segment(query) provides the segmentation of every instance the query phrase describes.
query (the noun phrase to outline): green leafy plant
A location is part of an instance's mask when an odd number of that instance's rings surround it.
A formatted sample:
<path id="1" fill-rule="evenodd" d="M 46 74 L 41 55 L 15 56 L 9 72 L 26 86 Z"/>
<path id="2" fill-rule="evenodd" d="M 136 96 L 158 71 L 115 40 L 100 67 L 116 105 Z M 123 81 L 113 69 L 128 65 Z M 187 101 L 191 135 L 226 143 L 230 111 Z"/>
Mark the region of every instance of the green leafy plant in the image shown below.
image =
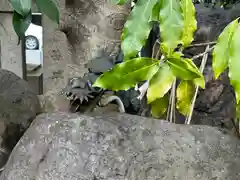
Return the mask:
<path id="1" fill-rule="evenodd" d="M 197 68 L 191 59 L 183 58 L 182 54 L 182 50 L 187 47 L 192 43 L 195 32 L 197 28 L 197 22 L 195 16 L 195 9 L 192 0 L 138 0 L 133 9 L 124 27 L 121 38 L 122 42 L 121 47 L 124 54 L 124 62 L 120 65 L 115 66 L 113 69 L 100 76 L 95 82 L 94 86 L 115 90 L 126 90 L 132 87 L 138 83 L 145 80 L 148 86 L 141 93 L 146 95 L 152 110 L 153 117 L 160 117 L 169 110 L 166 117 L 171 117 L 175 107 L 175 90 L 176 92 L 176 107 L 180 113 L 188 117 L 186 123 L 190 123 L 192 113 L 198 88 L 205 88 L 204 78 L 202 74 L 207 58 L 209 52 L 213 51 L 213 68 L 216 78 L 227 68 L 229 68 L 229 76 L 231 84 L 234 88 L 236 93 L 237 107 L 239 107 L 240 95 L 240 74 L 238 70 L 240 66 L 238 59 L 240 55 L 237 49 L 240 45 L 240 27 L 237 19 L 230 23 L 223 31 L 219 37 L 215 46 L 210 47 L 213 43 L 209 43 L 205 52 L 196 57 L 204 56 L 200 69 Z M 134 58 L 144 44 L 149 34 L 152 24 L 157 22 L 160 25 L 161 42 L 156 41 L 160 46 L 156 57 L 148 58 L 138 57 L 140 58 Z M 121 5 L 128 2 L 127 0 L 111 0 L 116 4 Z M 176 88 L 176 79 L 180 79 L 181 83 Z"/>
<path id="2" fill-rule="evenodd" d="M 31 23 L 32 18 L 32 14 L 31 10 L 32 6 L 32 0 L 11 0 L 9 1 L 14 11 L 12 20 L 14 29 L 17 35 L 20 37 L 24 36 L 25 31 L 26 31 Z M 55 22 L 59 24 L 59 12 L 57 7 L 55 3 L 51 0 L 35 0 L 35 2 L 37 6 L 43 14 L 44 14 L 49 18 Z"/>
<path id="3" fill-rule="evenodd" d="M 131 86 L 129 83 L 125 83 L 124 76 L 120 74 L 117 76 L 119 77 L 118 81 L 112 81 L 107 88 L 114 90 L 126 90 L 132 87 L 139 82 L 139 77 L 142 77 L 141 81 L 145 80 L 150 82 L 147 92 L 148 103 L 151 104 L 153 117 L 154 116 L 158 117 L 167 111 L 167 102 L 163 108 L 158 108 L 161 101 L 166 102 L 167 95 L 177 77 L 179 78 L 193 84 L 199 85 L 204 88 L 204 79 L 202 74 L 192 61 L 192 60 L 184 58 L 183 59 L 181 51 L 176 52 L 175 49 L 180 43 L 183 47 L 187 47 L 193 41 L 193 34 L 196 29 L 195 9 L 191 0 L 184 0 L 180 1 L 176 0 L 139 0 L 133 9 L 124 27 L 122 35 L 122 50 L 124 54 L 124 61 L 121 67 L 121 71 L 119 66 L 114 67 L 112 70 L 105 73 L 97 79 L 94 85 L 99 87 L 106 88 L 105 84 L 106 84 L 116 71 L 120 72 L 127 72 L 131 73 L 131 77 L 129 77 L 128 82 L 131 78 Z M 155 62 L 150 66 L 154 69 L 150 75 L 143 75 L 144 71 L 141 69 L 146 69 L 145 65 L 137 62 L 130 58 L 135 56 L 145 43 L 151 29 L 153 22 L 158 22 L 160 26 L 161 38 L 162 42 L 160 44 L 161 60 L 156 59 L 156 57 L 149 58 L 137 58 L 140 63 L 140 59 L 144 59 L 150 62 Z M 130 64 L 139 69 L 133 74 L 131 69 L 127 68 Z M 183 106 L 191 102 L 183 100 Z M 179 93 L 181 90 L 185 86 L 179 86 Z M 123 4 L 124 2 L 118 2 L 118 4 Z M 187 110 L 183 110 L 185 115 Z"/>
<path id="4" fill-rule="evenodd" d="M 149 23 L 149 20 L 152 15 L 152 10 L 154 6 L 158 1 L 159 0 L 147 0 L 149 1 L 143 0 L 139 0 L 137 4 L 131 12 L 127 22 L 125 23 L 122 35 L 121 37 L 122 41 L 122 45 L 121 47 L 124 54 L 124 59 L 129 59 L 132 57 L 136 56 L 137 52 L 139 52 L 144 44 L 150 32 L 152 25 L 150 21 Z"/>
<path id="5" fill-rule="evenodd" d="M 196 56 L 192 59 L 182 58 L 182 49 L 190 46 L 193 40 L 194 34 L 197 28 L 197 22 L 195 16 L 195 9 L 192 0 L 138 0 L 129 17 L 124 26 L 121 38 L 122 42 L 121 47 L 124 54 L 124 62 L 117 65 L 109 71 L 100 76 L 96 81 L 94 85 L 102 88 L 116 91 L 121 90 L 126 90 L 133 87 L 139 82 L 146 81 L 141 90 L 141 97 L 146 95 L 151 108 L 152 115 L 155 117 L 160 117 L 167 114 L 168 120 L 172 121 L 175 105 L 175 93 L 176 95 L 176 108 L 184 115 L 188 117 L 186 123 L 190 123 L 197 92 L 199 87 L 204 88 L 205 84 L 202 73 L 206 62 L 208 53 L 213 51 L 213 68 L 216 79 L 221 73 L 228 68 L 230 81 L 236 93 L 237 109 L 237 116 L 240 117 L 240 73 L 238 72 L 240 68 L 240 64 L 238 60 L 239 54 L 238 48 L 240 44 L 240 27 L 237 19 L 230 23 L 223 31 L 219 37 L 216 44 L 211 47 L 214 43 L 208 43 L 205 52 Z M 17 35 L 21 38 L 31 23 L 31 14 L 32 0 L 9 0 L 14 11 L 13 18 L 13 25 Z M 150 58 L 141 57 L 135 58 L 137 53 L 140 51 L 146 40 L 152 27 L 153 23 L 158 23 L 160 27 L 161 37 L 161 41 L 156 41 L 154 46 L 158 44 L 159 46 L 158 52 Z M 51 0 L 34 0 L 39 10 L 50 19 L 59 24 L 59 12 L 55 3 Z M 203 58 L 200 70 L 196 67 L 192 60 L 202 56 Z M 111 0 L 112 3 L 122 5 L 129 2 L 129 0 Z M 176 79 L 180 79 L 181 83 L 176 88 Z"/>

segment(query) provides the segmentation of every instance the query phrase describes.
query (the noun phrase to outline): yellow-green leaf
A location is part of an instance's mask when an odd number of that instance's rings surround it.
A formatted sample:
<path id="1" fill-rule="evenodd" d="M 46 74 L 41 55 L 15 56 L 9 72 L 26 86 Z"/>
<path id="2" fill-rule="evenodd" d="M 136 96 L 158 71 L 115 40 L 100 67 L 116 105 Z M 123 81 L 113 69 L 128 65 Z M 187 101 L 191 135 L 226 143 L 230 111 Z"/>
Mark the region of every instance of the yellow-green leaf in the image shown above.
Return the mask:
<path id="1" fill-rule="evenodd" d="M 150 24 L 150 19 L 152 15 L 152 10 L 154 6 L 158 1 L 159 0 L 138 0 L 130 14 L 129 18 L 125 24 L 121 38 L 122 40 L 121 48 L 123 52 L 124 56 L 124 59 L 128 59 L 132 57 L 135 57 L 136 55 L 141 49 L 143 47 L 152 27 L 151 22 Z"/>
<path id="2" fill-rule="evenodd" d="M 159 21 L 159 15 L 161 14 L 159 14 L 161 6 L 161 4 L 159 0 L 153 7 L 152 10 L 152 14 L 150 18 L 150 21 Z"/>
<path id="3" fill-rule="evenodd" d="M 240 103 L 238 104 L 236 104 L 236 120 L 237 118 L 239 122 L 240 116 Z M 239 123 L 238 121 L 237 123 Z"/>
<path id="4" fill-rule="evenodd" d="M 198 81 L 194 81 L 199 83 L 198 85 L 203 88 L 204 88 L 204 83 L 201 82 L 204 82 L 204 78 L 202 74 L 196 66 L 191 59 L 183 58 L 177 53 L 175 53 L 167 59 L 167 63 L 168 63 L 174 75 L 178 77 L 183 80 L 191 80 L 198 79 Z"/>
<path id="5" fill-rule="evenodd" d="M 130 88 L 135 86 L 138 82 L 150 79 L 157 72 L 159 68 L 159 60 L 153 59 L 152 58 L 140 57 L 141 58 L 137 58 L 125 61 L 122 63 L 118 64 L 111 69 L 111 70 L 106 72 L 98 78 L 95 82 L 93 86 L 101 87 L 101 88 L 115 91 L 122 90 L 127 90 Z"/>
<path id="6" fill-rule="evenodd" d="M 162 97 L 163 98 L 157 99 L 150 104 L 151 106 L 151 113 L 153 117 L 158 118 L 163 118 L 163 117 L 166 112 L 168 108 L 169 100 L 169 95 L 168 93 L 166 94 Z"/>
<path id="7" fill-rule="evenodd" d="M 193 95 L 194 97 L 195 88 L 194 83 L 191 81 L 180 81 L 182 82 L 178 85 L 177 92 L 177 102 L 176 106 L 180 113 L 186 116 L 189 114 L 192 101 Z"/>
<path id="8" fill-rule="evenodd" d="M 218 38 L 217 43 L 214 48 L 213 54 L 213 58 L 212 65 L 215 76 L 215 78 L 218 78 L 221 73 L 227 68 L 230 56 L 230 48 L 233 35 L 238 26 L 238 19 L 240 18 L 237 18 L 237 19 L 228 24 Z"/>
<path id="9" fill-rule="evenodd" d="M 125 4 L 130 0 L 109 0 L 109 2 L 114 4 L 121 5 Z"/>
<path id="10" fill-rule="evenodd" d="M 195 16 L 195 8 L 193 3 L 192 0 L 181 0 L 180 3 L 182 11 L 184 22 L 183 20 L 184 28 L 182 32 L 181 40 L 184 47 L 186 47 L 190 44 L 192 43 L 194 35 L 195 30 L 196 32 L 197 26 L 197 22 Z"/>
<path id="11" fill-rule="evenodd" d="M 181 36 L 183 29 L 183 17 L 179 0 L 161 0 L 160 17 L 159 15 L 160 21 L 160 30 L 163 46 L 168 48 L 167 52 L 163 52 L 164 54 L 168 54 L 173 52 L 173 51 L 177 46 L 177 45 L 181 43 Z"/>
<path id="12" fill-rule="evenodd" d="M 197 86 L 198 86 L 203 89 L 205 88 L 205 80 L 203 76 L 202 77 L 194 79 L 193 80 L 194 84 Z"/>
<path id="13" fill-rule="evenodd" d="M 167 64 L 163 63 L 160 67 L 158 71 L 152 78 L 150 81 L 149 90 L 148 88 L 147 95 L 148 103 L 151 103 L 157 99 L 159 99 L 163 97 L 168 91 L 170 89 L 173 82 L 175 78 L 170 68 Z"/>
<path id="14" fill-rule="evenodd" d="M 240 27 L 239 24 L 233 35 L 232 40 L 230 43 L 230 47 L 229 49 L 230 53 L 229 64 L 229 74 L 230 82 L 233 87 L 235 91 L 237 104 L 239 104 L 240 98 L 240 50 L 239 52 L 240 44 Z"/>

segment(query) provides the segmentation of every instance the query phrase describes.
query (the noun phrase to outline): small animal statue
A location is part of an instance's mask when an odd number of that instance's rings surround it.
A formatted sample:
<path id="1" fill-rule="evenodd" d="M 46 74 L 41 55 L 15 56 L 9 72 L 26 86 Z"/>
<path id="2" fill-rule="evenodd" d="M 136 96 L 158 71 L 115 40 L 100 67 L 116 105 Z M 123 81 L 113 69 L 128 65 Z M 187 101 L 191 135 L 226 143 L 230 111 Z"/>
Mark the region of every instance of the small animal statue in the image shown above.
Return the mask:
<path id="1" fill-rule="evenodd" d="M 94 107 L 101 98 L 102 95 L 109 90 L 104 90 L 100 88 L 92 87 L 92 85 L 95 81 L 100 75 L 114 67 L 114 65 L 118 64 L 123 62 L 124 55 L 120 48 L 118 55 L 115 59 L 111 57 L 102 50 L 100 50 L 96 57 L 91 60 L 87 63 L 85 67 L 90 71 L 82 77 L 77 77 L 70 79 L 68 83 L 64 89 L 60 93 L 70 100 L 70 111 L 75 112 L 85 112 L 92 111 Z M 114 92 L 115 97 L 113 101 L 109 101 L 109 103 L 115 102 L 117 105 L 120 99 L 124 105 L 126 112 L 132 114 L 136 114 L 141 115 L 144 110 L 144 106 L 141 100 L 138 99 L 139 91 L 137 91 L 133 88 L 126 91 L 120 91 Z M 159 27 L 157 23 L 155 23 L 150 33 L 145 45 L 139 53 L 139 56 L 146 57 L 152 57 L 152 49 L 156 40 L 159 39 Z"/>

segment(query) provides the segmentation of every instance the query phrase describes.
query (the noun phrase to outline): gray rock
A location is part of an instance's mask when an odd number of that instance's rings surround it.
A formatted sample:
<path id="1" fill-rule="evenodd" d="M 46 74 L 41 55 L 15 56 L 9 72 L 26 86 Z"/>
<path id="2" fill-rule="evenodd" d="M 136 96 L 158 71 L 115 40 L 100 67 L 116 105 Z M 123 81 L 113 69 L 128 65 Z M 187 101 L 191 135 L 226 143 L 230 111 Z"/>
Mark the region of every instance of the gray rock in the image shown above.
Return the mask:
<path id="1" fill-rule="evenodd" d="M 238 139 L 222 133 L 213 127 L 194 125 L 195 126 L 171 124 L 165 121 L 124 114 L 111 113 L 103 115 L 92 114 L 90 115 L 84 115 L 72 114 L 64 112 L 54 112 L 56 113 L 42 114 L 38 116 L 15 147 L 4 170 L 1 175 L 0 180 L 90 180 L 155 180 L 159 179 L 164 180 L 213 180 L 235 180 L 239 179 L 240 175 L 239 169 L 240 165 L 240 147 Z"/>
<path id="2" fill-rule="evenodd" d="M 2 136 L 3 139 L 2 146 L 10 151 L 11 151 L 19 139 L 25 131 L 28 128 L 32 121 L 41 110 L 39 101 L 37 95 L 26 81 L 25 81 L 12 72 L 4 69 L 0 69 L 0 122 L 4 122 L 5 127 L 6 127 L 4 132 Z"/>

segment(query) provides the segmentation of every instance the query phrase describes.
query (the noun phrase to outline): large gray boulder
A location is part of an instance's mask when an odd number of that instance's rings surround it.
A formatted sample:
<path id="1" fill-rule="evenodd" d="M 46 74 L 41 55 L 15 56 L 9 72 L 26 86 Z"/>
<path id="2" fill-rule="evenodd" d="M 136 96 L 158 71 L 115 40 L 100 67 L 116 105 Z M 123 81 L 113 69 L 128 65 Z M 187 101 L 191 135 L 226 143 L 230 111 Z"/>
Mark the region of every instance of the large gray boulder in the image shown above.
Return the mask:
<path id="1" fill-rule="evenodd" d="M 175 179 L 180 180 L 236 180 L 240 178 L 240 147 L 239 140 L 223 133 L 213 127 L 194 125 L 195 126 L 171 124 L 165 121 L 118 113 L 105 113 L 105 115 L 92 114 L 86 115 L 73 114 L 64 112 L 56 112 L 54 113 L 42 114 L 38 116 L 15 147 L 4 170 L 1 175 L 0 180 L 101 180 L 155 180 L 159 179 L 164 180 L 171 180 Z"/>
<path id="2" fill-rule="evenodd" d="M 5 124 L 5 129 L 2 135 L 3 143 L 2 141 L 2 146 L 10 152 L 22 135 L 29 126 L 34 118 L 41 112 L 40 104 L 36 93 L 30 86 L 27 81 L 22 79 L 12 72 L 4 69 L 0 69 L 0 122 Z"/>

